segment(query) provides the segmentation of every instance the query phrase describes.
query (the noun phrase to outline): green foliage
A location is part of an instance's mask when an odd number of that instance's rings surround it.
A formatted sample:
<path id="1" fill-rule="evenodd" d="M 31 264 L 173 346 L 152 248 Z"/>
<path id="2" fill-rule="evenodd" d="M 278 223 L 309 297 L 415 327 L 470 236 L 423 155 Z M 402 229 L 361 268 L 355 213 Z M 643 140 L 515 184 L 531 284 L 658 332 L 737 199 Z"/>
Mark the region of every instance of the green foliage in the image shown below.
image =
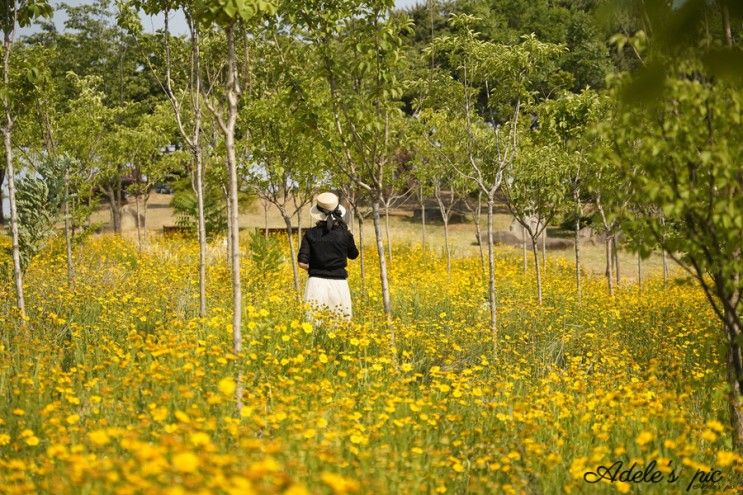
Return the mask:
<path id="1" fill-rule="evenodd" d="M 26 271 L 32 258 L 45 246 L 47 241 L 54 233 L 56 223 L 59 219 L 64 197 L 63 183 L 62 178 L 64 174 L 63 169 L 64 164 L 60 161 L 46 160 L 38 169 L 36 175 L 27 175 L 17 181 L 16 202 L 18 211 L 19 229 L 19 243 L 22 269 Z"/>
<path id="2" fill-rule="evenodd" d="M 257 277 L 262 278 L 266 278 L 278 272 L 284 260 L 283 253 L 280 242 L 273 236 L 266 236 L 258 229 L 251 231 L 248 237 L 248 245 L 252 264 L 251 268 Z"/>
<path id="3" fill-rule="evenodd" d="M 537 238 L 551 221 L 555 217 L 566 209 L 569 189 L 568 157 L 559 147 L 552 144 L 538 144 L 524 137 L 518 157 L 505 171 L 505 178 L 503 184 L 503 193 L 509 208 L 515 217 L 527 230 L 533 238 Z"/>
<path id="4" fill-rule="evenodd" d="M 739 86 L 703 77 L 689 77 L 691 70 L 702 75 L 703 67 L 692 63 L 681 66 L 679 75 L 663 84 L 663 96 L 651 108 L 626 105 L 619 109 L 615 125 L 608 129 L 616 144 L 612 156 L 622 175 L 629 181 L 630 187 L 622 192 L 645 214 L 640 217 L 646 228 L 645 244 L 659 242 L 670 252 L 684 253 L 682 261 L 700 276 L 710 274 L 725 294 L 740 293 L 742 288 L 739 275 L 743 270 L 741 243 L 743 236 L 743 177 L 740 161 L 743 151 L 743 94 Z"/>
<path id="5" fill-rule="evenodd" d="M 176 217 L 176 225 L 188 229 L 193 235 L 197 235 L 198 213 L 196 195 L 191 187 L 190 179 L 186 178 L 178 183 L 170 205 L 174 210 Z M 204 202 L 204 216 L 207 239 L 211 240 L 216 237 L 224 235 L 227 231 L 226 205 L 222 191 L 216 187 L 205 187 Z"/>

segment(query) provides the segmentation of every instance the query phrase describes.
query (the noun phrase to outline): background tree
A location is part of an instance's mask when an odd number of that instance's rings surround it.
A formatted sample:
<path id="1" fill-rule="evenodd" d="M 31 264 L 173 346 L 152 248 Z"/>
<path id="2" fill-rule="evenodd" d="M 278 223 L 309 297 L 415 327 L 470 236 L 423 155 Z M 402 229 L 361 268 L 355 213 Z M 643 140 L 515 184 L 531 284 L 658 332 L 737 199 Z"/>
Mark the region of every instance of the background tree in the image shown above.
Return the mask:
<path id="1" fill-rule="evenodd" d="M 148 66 L 171 105 L 177 129 L 181 139 L 192 156 L 188 169 L 195 198 L 195 209 L 196 231 L 199 243 L 199 312 L 202 317 L 206 316 L 207 309 L 206 292 L 206 255 L 207 231 L 205 205 L 204 176 L 204 154 L 202 142 L 202 135 L 204 130 L 202 96 L 203 81 L 201 43 L 201 26 L 196 16 L 197 4 L 188 1 L 176 2 L 153 0 L 134 0 L 130 3 L 121 3 L 119 10 L 119 25 L 142 38 L 141 24 L 138 15 L 139 9 L 150 15 L 163 13 L 164 23 L 161 40 L 165 55 L 148 61 Z M 177 10 L 183 12 L 189 32 L 188 50 L 177 50 L 184 47 L 180 39 L 175 40 L 176 50 L 173 49 L 173 39 L 170 32 L 169 15 Z M 157 69 L 162 64 L 165 73 L 160 75 Z M 163 63 L 159 65 L 157 58 L 161 58 Z M 178 204 L 185 207 L 187 203 L 179 202 Z M 185 201 L 188 196 L 181 196 Z"/>
<path id="2" fill-rule="evenodd" d="M 592 132 L 607 112 L 607 100 L 594 90 L 585 90 L 578 94 L 566 93 L 555 99 L 546 101 L 537 108 L 537 132 L 533 134 L 535 141 L 560 147 L 565 155 L 567 179 L 569 183 L 568 195 L 572 198 L 574 208 L 572 213 L 574 233 L 575 273 L 577 295 L 579 302 L 582 296 L 581 281 L 580 231 L 584 217 L 584 209 L 587 193 L 586 184 L 594 169 L 595 157 L 590 150 L 596 149 L 601 138 L 600 133 Z"/>
<path id="3" fill-rule="evenodd" d="M 538 304 L 542 305 L 542 280 L 538 252 L 538 241 L 551 221 L 561 212 L 565 205 L 567 180 L 567 157 L 558 147 L 538 144 L 525 140 L 518 158 L 505 171 L 506 177 L 503 187 L 503 193 L 509 210 L 529 236 L 534 261 Z"/>
<path id="4" fill-rule="evenodd" d="M 18 98 L 11 86 L 11 54 L 15 40 L 17 27 L 28 26 L 35 18 L 52 16 L 52 7 L 45 0 L 5 0 L 2 5 L 0 28 L 3 32 L 3 83 L 0 94 L 4 117 L 2 129 L 4 140 L 5 162 L 5 169 L 8 179 L 8 187 L 11 218 L 12 254 L 17 306 L 23 316 L 25 316 L 25 305 L 19 239 L 19 220 L 16 205 L 15 171 L 14 166 L 13 143 L 13 127 L 19 111 L 19 105 L 23 103 L 23 98 Z"/>
<path id="5" fill-rule="evenodd" d="M 458 173 L 474 182 L 486 198 L 488 207 L 487 221 L 488 237 L 489 283 L 488 297 L 490 313 L 490 326 L 493 339 L 493 352 L 497 355 L 497 309 L 495 283 L 495 268 L 493 246 L 493 211 L 497 193 L 501 186 L 504 171 L 516 158 L 518 151 L 518 129 L 522 106 L 532 104 L 535 95 L 534 86 L 545 80 L 545 75 L 553 72 L 551 65 L 555 57 L 564 51 L 560 46 L 541 42 L 532 36 L 526 37 L 517 45 L 497 44 L 480 40 L 473 26 L 478 20 L 472 16 L 458 15 L 452 17 L 451 27 L 457 34 L 435 38 L 433 48 L 445 58 L 450 66 L 456 67 L 457 75 L 463 86 L 463 101 L 460 107 L 465 120 L 467 135 L 466 143 L 468 167 Z M 484 90 L 485 99 L 482 111 L 488 116 L 488 125 L 478 117 L 476 96 Z"/>
<path id="6" fill-rule="evenodd" d="M 644 215 L 642 219 L 649 235 L 637 238 L 636 242 L 644 241 L 644 248 L 648 250 L 658 244 L 698 281 L 723 326 L 727 350 L 728 380 L 730 387 L 730 415 L 734 433 L 733 441 L 739 450 L 743 447 L 743 406 L 741 402 L 743 367 L 741 356 L 741 314 L 743 259 L 740 240 L 743 236 L 743 180 L 739 158 L 743 155 L 743 94 L 739 85 L 706 77 L 702 64 L 687 62 L 678 65 L 678 76 L 665 82 L 663 95 L 649 113 L 646 104 L 641 108 L 625 103 L 619 110 L 616 127 L 608 130 L 614 142 L 613 164 L 632 187 L 622 190 L 633 203 L 647 209 L 657 208 L 663 215 Z"/>

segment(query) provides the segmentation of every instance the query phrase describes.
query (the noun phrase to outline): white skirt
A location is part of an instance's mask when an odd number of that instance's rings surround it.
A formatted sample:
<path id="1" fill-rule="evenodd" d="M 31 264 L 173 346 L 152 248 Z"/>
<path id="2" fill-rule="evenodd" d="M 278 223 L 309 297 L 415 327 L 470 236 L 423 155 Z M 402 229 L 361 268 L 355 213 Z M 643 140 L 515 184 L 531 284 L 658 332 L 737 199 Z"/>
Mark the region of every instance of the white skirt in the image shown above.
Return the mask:
<path id="1" fill-rule="evenodd" d="M 315 309 L 322 309 L 334 311 L 344 318 L 350 321 L 352 314 L 352 308 L 350 291 L 347 279 L 329 279 L 317 277 L 309 277 L 307 281 L 304 300 Z"/>

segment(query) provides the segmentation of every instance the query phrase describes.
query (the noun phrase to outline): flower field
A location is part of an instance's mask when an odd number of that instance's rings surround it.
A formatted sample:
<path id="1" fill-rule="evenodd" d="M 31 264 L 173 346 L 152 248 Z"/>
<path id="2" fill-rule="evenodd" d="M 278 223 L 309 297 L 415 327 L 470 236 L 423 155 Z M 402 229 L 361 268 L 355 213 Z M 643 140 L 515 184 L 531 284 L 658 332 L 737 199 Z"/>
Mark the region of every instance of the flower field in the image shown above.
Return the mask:
<path id="1" fill-rule="evenodd" d="M 310 325 L 293 291 L 290 265 L 284 262 L 273 275 L 264 275 L 248 255 L 244 259 L 242 277 L 246 303 L 243 355 L 231 354 L 230 275 L 222 247 L 212 247 L 208 272 L 208 318 L 198 318 L 198 249 L 195 241 L 154 239 L 142 254 L 135 244 L 118 237 L 99 235 L 76 249 L 76 285 L 67 288 L 63 246 L 54 245 L 35 259 L 26 275 L 28 321 L 23 323 L 14 310 L 12 283 L 0 285 L 0 493 L 5 494 L 298 494 L 395 493 L 683 493 L 697 470 L 720 470 L 723 478 L 704 493 L 737 493 L 743 464 L 730 445 L 723 334 L 701 291 L 679 271 L 667 289 L 660 279 L 649 279 L 641 289 L 629 283 L 609 298 L 603 278 L 586 276 L 583 301 L 576 301 L 572 262 L 555 258 L 548 260 L 543 307 L 536 304 L 533 274 L 523 274 L 519 252 L 499 249 L 496 260 L 499 338 L 497 357 L 493 355 L 486 296 L 487 285 L 478 257 L 455 259 L 448 277 L 445 260 L 417 247 L 396 246 L 390 274 L 399 362 L 396 367 L 383 314 L 374 254 L 366 249 L 366 284 L 362 291 L 358 261 L 349 266 L 355 314 L 353 324 L 323 320 Z M 665 478 L 673 471 L 681 477 L 676 483 L 586 482 L 583 474 L 618 461 L 645 465 L 654 459 Z M 238 415 L 234 395 L 238 371 L 244 385 L 244 407 Z"/>

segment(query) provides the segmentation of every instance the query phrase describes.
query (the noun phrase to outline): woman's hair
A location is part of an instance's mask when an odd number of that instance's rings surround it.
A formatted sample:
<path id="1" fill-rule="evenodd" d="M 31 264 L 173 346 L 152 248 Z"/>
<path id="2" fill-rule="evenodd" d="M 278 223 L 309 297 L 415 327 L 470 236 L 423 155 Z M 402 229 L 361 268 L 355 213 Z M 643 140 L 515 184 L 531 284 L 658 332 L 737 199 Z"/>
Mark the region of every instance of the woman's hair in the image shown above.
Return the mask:
<path id="1" fill-rule="evenodd" d="M 327 215 L 326 220 L 320 220 L 316 222 L 316 226 L 322 226 L 326 232 L 333 230 L 337 228 L 348 229 L 346 224 L 342 217 L 340 209 L 336 208 L 335 210 L 331 211 L 326 210 L 318 206 L 319 210 Z"/>

